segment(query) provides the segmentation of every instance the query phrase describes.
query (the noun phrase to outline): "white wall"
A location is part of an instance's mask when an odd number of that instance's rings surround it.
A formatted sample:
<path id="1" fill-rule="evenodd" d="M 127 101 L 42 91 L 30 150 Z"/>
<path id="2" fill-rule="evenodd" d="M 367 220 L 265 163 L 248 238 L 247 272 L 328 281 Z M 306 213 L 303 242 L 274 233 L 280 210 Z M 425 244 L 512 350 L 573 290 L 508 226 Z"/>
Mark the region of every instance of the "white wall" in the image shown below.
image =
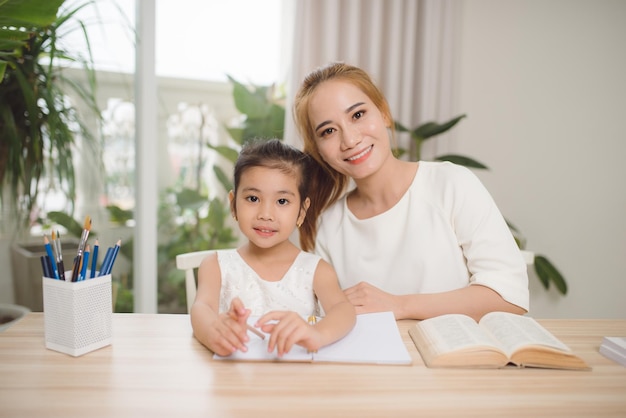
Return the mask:
<path id="1" fill-rule="evenodd" d="M 524 233 L 528 241 L 528 249 L 544 254 L 563 272 L 569 284 L 568 296 L 562 297 L 553 289 L 544 291 L 531 268 L 531 315 L 538 317 L 569 318 L 626 318 L 626 1 L 616 0 L 463 0 L 460 37 L 461 49 L 458 113 L 467 113 L 468 117 L 459 124 L 453 141 L 455 150 L 484 162 L 492 170 L 478 173 L 498 203 L 504 215 Z"/>

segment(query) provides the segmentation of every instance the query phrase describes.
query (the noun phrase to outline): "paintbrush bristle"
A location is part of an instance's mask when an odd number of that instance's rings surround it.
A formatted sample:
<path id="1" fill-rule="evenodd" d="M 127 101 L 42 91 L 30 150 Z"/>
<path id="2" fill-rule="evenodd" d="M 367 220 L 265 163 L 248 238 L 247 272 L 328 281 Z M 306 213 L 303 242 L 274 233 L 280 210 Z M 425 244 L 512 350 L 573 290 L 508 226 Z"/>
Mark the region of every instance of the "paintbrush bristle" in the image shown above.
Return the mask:
<path id="1" fill-rule="evenodd" d="M 83 229 L 88 230 L 90 230 L 91 226 L 91 220 L 90 216 L 86 216 L 84 223 L 84 225 Z"/>

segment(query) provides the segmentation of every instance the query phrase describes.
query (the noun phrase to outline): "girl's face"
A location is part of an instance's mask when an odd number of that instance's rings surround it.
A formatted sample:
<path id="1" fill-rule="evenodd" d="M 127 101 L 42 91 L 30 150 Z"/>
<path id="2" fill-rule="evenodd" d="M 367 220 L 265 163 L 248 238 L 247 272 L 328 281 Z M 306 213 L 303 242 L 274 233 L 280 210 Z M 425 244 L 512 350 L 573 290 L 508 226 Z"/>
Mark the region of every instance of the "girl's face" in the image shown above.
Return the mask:
<path id="1" fill-rule="evenodd" d="M 377 171 L 383 163 L 391 154 L 389 134 L 387 130 L 391 123 L 382 114 L 365 93 L 349 82 L 340 80 L 331 80 L 322 83 L 318 86 L 310 99 L 308 110 L 319 151 L 323 159 L 335 170 L 356 180 L 367 177 Z"/>
<path id="2" fill-rule="evenodd" d="M 301 207 L 301 202 L 298 190 L 297 176 L 285 174 L 282 170 L 263 167 L 252 167 L 245 170 L 241 176 L 236 196 L 231 192 L 229 196 L 234 205 L 236 218 L 240 229 L 253 245 L 263 248 L 269 248 L 288 240 L 293 231 L 304 219 L 310 200 L 306 198 L 304 208 Z M 233 203 L 232 199 L 237 199 Z"/>

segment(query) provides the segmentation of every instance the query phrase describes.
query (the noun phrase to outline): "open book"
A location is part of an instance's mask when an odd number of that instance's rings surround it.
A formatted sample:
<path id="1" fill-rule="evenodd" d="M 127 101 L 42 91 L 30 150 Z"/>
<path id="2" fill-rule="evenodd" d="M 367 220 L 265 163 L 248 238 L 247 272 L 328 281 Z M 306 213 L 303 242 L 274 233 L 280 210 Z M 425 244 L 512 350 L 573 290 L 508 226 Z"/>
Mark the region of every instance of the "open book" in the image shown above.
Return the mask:
<path id="1" fill-rule="evenodd" d="M 228 356 L 220 356 L 215 353 L 214 358 L 218 360 L 312 362 L 352 363 L 401 365 L 413 363 L 399 332 L 393 312 L 382 312 L 357 315 L 356 323 L 353 329 L 342 339 L 332 344 L 323 347 L 314 353 L 309 353 L 306 348 L 295 344 L 289 352 L 279 358 L 275 351 L 268 354 L 267 347 L 269 338 L 262 339 L 250 333 L 250 340 L 247 345 L 249 351 L 245 352 L 237 351 Z M 258 317 L 250 317 L 248 322 L 253 325 Z"/>
<path id="2" fill-rule="evenodd" d="M 444 315 L 418 322 L 408 331 L 428 367 L 499 368 L 510 364 L 520 367 L 533 367 L 567 369 L 589 369 L 588 365 L 552 334 L 531 317 L 502 312 L 492 312 L 484 316 L 478 323 L 468 316 L 457 314 Z"/>

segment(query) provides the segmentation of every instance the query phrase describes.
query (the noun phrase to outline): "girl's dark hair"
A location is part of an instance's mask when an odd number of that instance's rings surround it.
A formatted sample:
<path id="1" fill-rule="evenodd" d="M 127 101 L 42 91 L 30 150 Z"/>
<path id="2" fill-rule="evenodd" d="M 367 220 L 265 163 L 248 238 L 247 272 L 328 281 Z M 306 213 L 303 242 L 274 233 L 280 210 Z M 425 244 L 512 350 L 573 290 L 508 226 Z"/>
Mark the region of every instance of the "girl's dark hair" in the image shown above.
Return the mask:
<path id="1" fill-rule="evenodd" d="M 298 191 L 300 199 L 301 209 L 305 211 L 304 202 L 310 191 L 310 168 L 313 162 L 308 155 L 292 146 L 277 139 L 254 139 L 245 143 L 234 166 L 234 188 L 233 192 L 236 196 L 241 177 L 247 169 L 255 167 L 262 167 L 279 170 L 288 175 L 295 176 L 298 186 Z M 303 239 L 310 237 L 315 227 L 314 223 L 308 221 L 310 217 L 306 216 L 300 228 L 300 244 L 304 250 Z M 231 210 L 236 214 L 236 198 L 231 201 Z"/>

